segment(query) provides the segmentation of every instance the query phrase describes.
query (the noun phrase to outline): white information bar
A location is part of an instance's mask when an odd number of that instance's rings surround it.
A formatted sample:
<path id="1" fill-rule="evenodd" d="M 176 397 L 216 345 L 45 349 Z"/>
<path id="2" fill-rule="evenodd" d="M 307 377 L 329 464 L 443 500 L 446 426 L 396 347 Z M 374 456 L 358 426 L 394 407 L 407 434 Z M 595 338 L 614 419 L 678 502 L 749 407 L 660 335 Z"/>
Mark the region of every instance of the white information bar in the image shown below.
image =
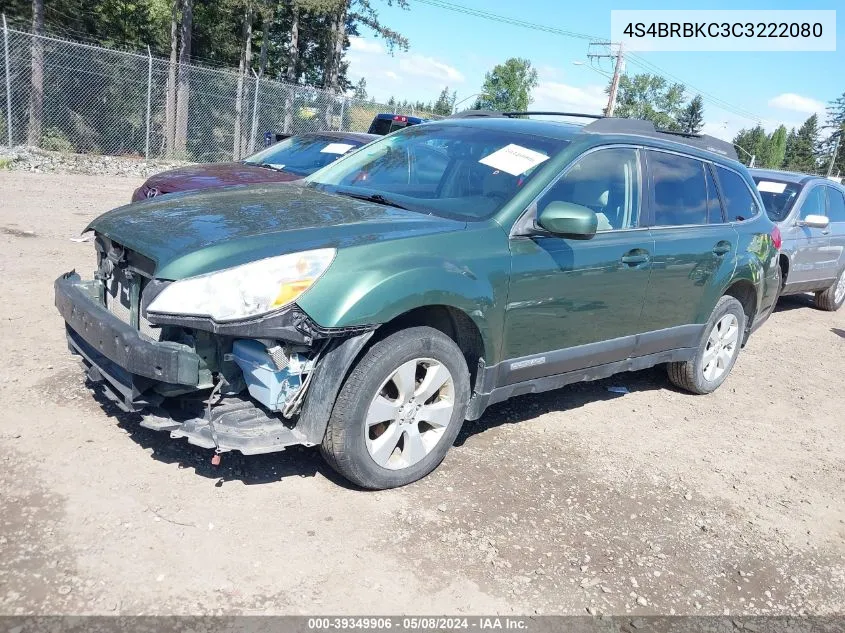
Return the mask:
<path id="1" fill-rule="evenodd" d="M 611 41 L 622 44 L 625 51 L 699 51 L 703 52 L 728 51 L 836 51 L 836 10 L 612 10 L 611 15 Z"/>

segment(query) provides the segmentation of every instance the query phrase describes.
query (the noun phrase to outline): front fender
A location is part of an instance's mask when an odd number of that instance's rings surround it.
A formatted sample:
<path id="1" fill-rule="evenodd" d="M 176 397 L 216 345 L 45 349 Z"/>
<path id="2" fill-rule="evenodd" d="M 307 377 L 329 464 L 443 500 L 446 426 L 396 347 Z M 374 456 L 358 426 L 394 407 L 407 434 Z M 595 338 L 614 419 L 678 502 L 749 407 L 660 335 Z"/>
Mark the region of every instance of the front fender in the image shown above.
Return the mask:
<path id="1" fill-rule="evenodd" d="M 346 327 L 387 323 L 405 313 L 425 306 L 447 306 L 460 310 L 472 319 L 481 334 L 487 363 L 498 362 L 506 301 L 510 262 L 506 236 L 499 227 L 488 230 L 470 231 L 384 244 L 373 244 L 340 251 L 329 270 L 297 303 L 321 327 Z"/>

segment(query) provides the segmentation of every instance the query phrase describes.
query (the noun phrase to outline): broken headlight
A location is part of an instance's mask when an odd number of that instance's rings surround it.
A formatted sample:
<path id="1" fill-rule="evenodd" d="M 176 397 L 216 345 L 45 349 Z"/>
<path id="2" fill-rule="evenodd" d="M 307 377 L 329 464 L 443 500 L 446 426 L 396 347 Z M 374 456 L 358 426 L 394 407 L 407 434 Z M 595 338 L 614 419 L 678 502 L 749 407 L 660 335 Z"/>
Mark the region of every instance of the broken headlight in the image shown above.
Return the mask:
<path id="1" fill-rule="evenodd" d="M 149 305 L 148 312 L 165 314 L 209 317 L 217 321 L 230 321 L 257 316 L 275 310 L 291 303 L 311 286 L 325 271 L 333 260 L 336 251 L 332 247 L 273 257 L 215 272 L 174 282 L 166 287 Z"/>

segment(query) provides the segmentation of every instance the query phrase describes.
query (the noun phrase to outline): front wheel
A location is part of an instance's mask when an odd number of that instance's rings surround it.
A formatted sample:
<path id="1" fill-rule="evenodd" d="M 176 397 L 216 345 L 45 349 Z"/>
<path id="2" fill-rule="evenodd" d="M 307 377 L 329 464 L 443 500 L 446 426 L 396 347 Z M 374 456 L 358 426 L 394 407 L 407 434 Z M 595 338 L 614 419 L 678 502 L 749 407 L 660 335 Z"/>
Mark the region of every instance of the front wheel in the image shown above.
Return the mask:
<path id="1" fill-rule="evenodd" d="M 828 288 L 815 294 L 815 304 L 819 309 L 827 311 L 837 311 L 845 302 L 845 270 L 844 268 L 835 282 Z"/>
<path id="2" fill-rule="evenodd" d="M 372 489 L 384 489 L 405 485 L 426 476 L 439 465 L 461 428 L 470 394 L 469 374 L 463 354 L 453 340 L 438 330 L 428 327 L 414 327 L 392 334 L 371 347 L 351 371 L 335 403 L 321 447 L 321 453 L 334 470 L 359 486 Z"/>
<path id="3" fill-rule="evenodd" d="M 724 382 L 734 365 L 742 344 L 745 328 L 746 316 L 741 303 L 733 296 L 723 296 L 716 305 L 705 328 L 705 336 L 701 342 L 694 358 L 688 361 L 668 363 L 668 377 L 674 385 L 696 394 L 707 394 L 713 392 Z"/>

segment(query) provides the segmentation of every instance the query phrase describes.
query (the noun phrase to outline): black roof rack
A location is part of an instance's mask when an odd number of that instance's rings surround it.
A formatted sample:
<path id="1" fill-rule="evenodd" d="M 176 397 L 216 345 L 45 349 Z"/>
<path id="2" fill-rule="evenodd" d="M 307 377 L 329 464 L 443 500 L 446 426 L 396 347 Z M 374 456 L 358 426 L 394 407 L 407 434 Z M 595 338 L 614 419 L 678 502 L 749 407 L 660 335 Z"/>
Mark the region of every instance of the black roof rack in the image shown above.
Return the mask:
<path id="1" fill-rule="evenodd" d="M 451 119 L 487 117 L 508 118 L 513 118 L 523 116 L 537 115 L 550 116 L 564 116 L 595 119 L 605 118 L 601 115 L 569 112 L 543 111 L 518 111 L 510 112 L 487 110 L 468 110 L 445 117 Z"/>
<path id="2" fill-rule="evenodd" d="M 739 160 L 735 147 L 729 142 L 707 135 L 692 134 L 654 127 L 653 122 L 647 120 L 610 117 L 593 114 L 566 112 L 536 111 L 514 112 L 506 112 L 487 110 L 468 110 L 446 117 L 450 119 L 491 117 L 496 118 L 512 118 L 533 115 L 564 116 L 595 119 L 581 129 L 585 132 L 611 134 L 628 134 L 678 142 L 723 156 L 733 160 Z"/>
<path id="3" fill-rule="evenodd" d="M 565 116 L 582 118 L 597 119 L 606 118 L 602 115 L 583 113 L 567 112 L 545 111 L 523 111 L 521 112 L 503 112 L 502 115 L 509 117 L 528 116 L 532 115 L 555 116 Z"/>
<path id="4" fill-rule="evenodd" d="M 673 141 L 688 145 L 735 160 L 739 160 L 736 150 L 731 143 L 708 135 L 699 135 L 657 128 L 650 120 L 615 118 L 601 118 L 583 127 L 583 131 L 593 133 L 618 134 L 629 134 Z"/>

